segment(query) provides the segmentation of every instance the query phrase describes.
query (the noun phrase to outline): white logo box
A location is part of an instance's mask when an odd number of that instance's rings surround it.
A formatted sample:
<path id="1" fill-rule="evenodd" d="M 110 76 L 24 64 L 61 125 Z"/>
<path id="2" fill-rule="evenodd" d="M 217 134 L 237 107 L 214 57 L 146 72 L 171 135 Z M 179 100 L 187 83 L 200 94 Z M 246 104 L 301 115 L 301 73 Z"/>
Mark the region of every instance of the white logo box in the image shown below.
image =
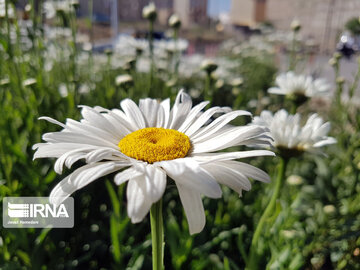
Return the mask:
<path id="1" fill-rule="evenodd" d="M 57 206 L 53 204 L 50 204 L 48 197 L 4 197 L 3 202 L 3 227 L 8 228 L 46 228 L 50 227 L 55 228 L 72 228 L 74 225 L 74 201 L 72 197 L 66 198 L 63 203 Z"/>

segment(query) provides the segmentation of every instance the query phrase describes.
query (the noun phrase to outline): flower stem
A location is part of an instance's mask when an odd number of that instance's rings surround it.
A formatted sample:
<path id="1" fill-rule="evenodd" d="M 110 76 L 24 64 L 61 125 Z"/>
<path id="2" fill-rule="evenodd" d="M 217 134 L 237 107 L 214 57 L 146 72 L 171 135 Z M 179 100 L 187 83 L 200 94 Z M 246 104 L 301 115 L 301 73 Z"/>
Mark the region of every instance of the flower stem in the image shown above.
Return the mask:
<path id="1" fill-rule="evenodd" d="M 164 256 L 164 237 L 163 228 L 162 205 L 162 199 L 160 199 L 160 200 L 151 206 L 150 213 L 151 230 L 152 244 L 152 252 L 153 270 L 163 270 L 164 268 L 163 264 Z"/>
<path id="2" fill-rule="evenodd" d="M 287 163 L 287 159 L 281 158 L 280 156 L 280 161 L 277 178 L 275 184 L 275 189 L 272 195 L 271 199 L 262 216 L 261 217 L 259 222 L 257 226 L 251 243 L 249 260 L 249 264 L 247 268 L 253 270 L 258 269 L 258 251 L 256 250 L 259 239 L 266 221 L 273 214 L 276 204 L 276 202 L 279 197 L 281 189 L 283 185 Z"/>
<path id="3" fill-rule="evenodd" d="M 293 35 L 291 49 L 290 55 L 289 68 L 290 71 L 294 71 L 296 67 L 296 60 L 297 55 L 296 54 L 296 31 L 293 31 Z"/>
<path id="4" fill-rule="evenodd" d="M 207 105 L 208 108 L 211 107 L 212 99 L 212 94 L 213 96 L 212 89 L 212 82 L 211 73 L 207 73 L 205 83 L 204 96 L 204 100 L 211 102 Z"/>

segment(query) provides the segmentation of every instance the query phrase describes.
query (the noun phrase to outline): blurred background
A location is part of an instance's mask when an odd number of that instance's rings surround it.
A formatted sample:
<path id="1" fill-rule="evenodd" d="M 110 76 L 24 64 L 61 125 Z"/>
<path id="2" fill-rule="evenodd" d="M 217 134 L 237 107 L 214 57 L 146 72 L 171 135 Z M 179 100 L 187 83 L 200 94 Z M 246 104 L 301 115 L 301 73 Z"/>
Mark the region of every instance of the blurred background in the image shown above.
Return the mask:
<path id="1" fill-rule="evenodd" d="M 211 106 L 225 106 L 251 111 L 255 116 L 265 109 L 274 112 L 282 108 L 290 109 L 289 101 L 280 96 L 268 94 L 267 90 L 276 84 L 276 75 L 289 71 L 325 79 L 334 95 L 315 97 L 302 104 L 297 111 L 304 117 L 316 112 L 332 125 L 330 134 L 339 142 L 326 148 L 326 156 L 306 155 L 289 163 L 284 186 L 274 215 L 269 221 L 269 230 L 261 236 L 259 251 L 262 255 L 259 261 L 260 269 L 304 269 L 309 270 L 360 269 L 360 100 L 359 92 L 360 70 L 360 0 L 154 0 L 158 16 L 153 25 L 143 17 L 143 8 L 150 3 L 144 0 L 65 0 L 58 1 L 26 0 L 0 0 L 0 201 L 7 196 L 48 196 L 53 187 L 63 178 L 85 162 L 79 161 L 59 176 L 53 170 L 55 159 L 33 160 L 33 145 L 41 142 L 43 133 L 59 131 L 59 127 L 37 119 L 41 116 L 49 116 L 63 123 L 68 118 L 81 120 L 79 105 L 118 108 L 121 99 L 130 98 L 137 102 L 141 98 L 173 99 L 181 88 L 191 95 L 194 105 L 205 99 L 211 100 Z M 115 186 L 112 175 L 102 178 L 74 194 L 75 206 L 75 227 L 71 229 L 7 229 L 0 227 L 0 270 L 35 269 L 124 269 L 128 270 L 151 269 L 151 243 L 149 218 L 134 226 L 127 217 L 125 186 Z M 273 185 L 253 182 L 253 188 L 240 197 L 225 186 L 220 200 L 203 199 L 206 212 L 206 227 L 201 233 L 191 237 L 176 188 L 169 185 L 164 195 L 165 269 L 221 269 L 230 270 L 244 269 L 253 232 L 273 190 Z M 258 158 L 245 161 L 268 172 L 274 180 L 279 159 Z M 176 13 L 182 26 L 169 25 L 169 18 Z M 234 124 L 247 124 L 250 119 L 235 119 Z"/>

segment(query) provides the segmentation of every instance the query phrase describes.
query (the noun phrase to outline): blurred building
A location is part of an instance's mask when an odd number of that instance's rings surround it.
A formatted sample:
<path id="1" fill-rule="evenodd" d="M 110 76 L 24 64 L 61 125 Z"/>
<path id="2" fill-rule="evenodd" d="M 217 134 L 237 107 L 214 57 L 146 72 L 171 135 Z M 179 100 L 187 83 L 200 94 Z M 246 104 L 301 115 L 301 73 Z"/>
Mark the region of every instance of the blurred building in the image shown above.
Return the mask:
<path id="1" fill-rule="evenodd" d="M 232 0 L 231 4 L 230 19 L 232 24 L 240 26 L 251 26 L 255 25 L 259 22 L 265 21 L 266 17 L 266 0 Z"/>
<path id="2" fill-rule="evenodd" d="M 193 24 L 202 24 L 207 22 L 207 0 L 153 0 L 158 10 L 158 22 L 166 26 L 168 18 L 174 13 L 177 13 L 181 18 L 184 28 L 186 28 Z M 120 22 L 134 22 L 142 20 L 142 8 L 151 1 L 145 0 L 103 0 L 101 1 L 93 1 L 93 17 L 99 21 L 106 21 L 110 22 L 110 19 L 113 5 L 113 1 L 117 1 L 117 8 L 118 18 Z M 90 8 L 88 0 L 80 0 L 80 5 L 79 16 L 88 16 Z"/>
<path id="3" fill-rule="evenodd" d="M 302 25 L 301 34 L 306 38 L 311 38 L 319 45 L 322 50 L 334 50 L 338 37 L 343 29 L 347 20 L 353 17 L 359 17 L 360 11 L 360 0 L 269 0 L 232 0 L 230 16 L 232 24 L 242 26 L 253 26 L 260 22 L 271 22 L 277 29 L 288 30 L 292 19 L 298 19 Z"/>

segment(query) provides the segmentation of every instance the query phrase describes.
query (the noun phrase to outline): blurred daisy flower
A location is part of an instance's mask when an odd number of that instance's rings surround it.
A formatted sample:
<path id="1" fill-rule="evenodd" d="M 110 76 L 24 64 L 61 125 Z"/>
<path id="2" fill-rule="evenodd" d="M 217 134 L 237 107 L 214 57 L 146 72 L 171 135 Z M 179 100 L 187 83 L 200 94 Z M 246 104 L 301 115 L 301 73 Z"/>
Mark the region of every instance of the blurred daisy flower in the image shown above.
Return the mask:
<path id="1" fill-rule="evenodd" d="M 303 126 L 301 124 L 301 119 L 299 114 L 292 115 L 282 109 L 273 115 L 272 112 L 266 110 L 261 113 L 260 116 L 254 117 L 252 124 L 267 127 L 273 139 L 272 145 L 277 149 L 280 155 L 285 158 L 295 157 L 300 155 L 305 152 L 313 152 L 317 153 L 320 152 L 319 148 L 325 145 L 337 143 L 335 138 L 326 136 L 330 130 L 330 123 L 328 122 L 324 123 L 323 119 L 316 114 L 311 115 Z"/>
<path id="2" fill-rule="evenodd" d="M 248 111 L 232 111 L 226 107 L 214 107 L 202 112 L 209 102 L 203 102 L 193 107 L 190 96 L 180 91 L 171 110 L 169 98 L 161 102 L 151 98 L 141 99 L 138 107 L 131 99 L 125 99 L 120 103 L 122 110 L 116 109 L 109 110 L 101 107 L 92 107 L 82 106 L 82 118 L 79 122 L 71 119 L 64 124 L 48 117 L 39 118 L 61 126 L 63 131 L 43 134 L 44 143 L 34 144 L 34 159 L 53 157 L 57 158 L 54 168 L 57 173 L 62 174 L 64 165 L 69 168 L 78 160 L 84 159 L 86 163 L 62 180 L 51 192 L 50 199 L 51 203 L 59 204 L 74 192 L 101 177 L 116 172 L 114 180 L 119 186 L 127 181 L 127 212 L 133 223 L 141 222 L 148 212 L 152 204 L 162 198 L 167 182 L 167 175 L 173 180 L 177 187 L 188 221 L 191 234 L 200 232 L 205 225 L 205 215 L 201 195 L 218 199 L 223 193 L 218 183 L 228 186 L 240 194 L 244 190 L 248 190 L 252 187 L 248 177 L 265 182 L 269 181 L 269 176 L 261 170 L 251 165 L 234 160 L 237 159 L 260 156 L 274 156 L 272 152 L 264 150 L 257 150 L 230 152 L 217 152 L 233 146 L 256 144 L 263 145 L 268 142 L 267 129 L 259 126 L 233 126 L 228 123 L 239 116 L 251 116 Z M 222 114 L 212 121 L 214 114 Z"/>
<path id="3" fill-rule="evenodd" d="M 15 11 L 13 5 L 10 3 L 8 3 L 7 8 L 7 13 L 8 18 L 12 19 L 15 18 Z M 6 5 L 5 1 L 7 0 L 0 0 L 0 18 L 5 18 L 6 16 Z"/>
<path id="4" fill-rule="evenodd" d="M 277 87 L 273 87 L 267 90 L 270 94 L 285 95 L 290 99 L 294 100 L 298 104 L 305 102 L 309 98 L 316 96 L 325 96 L 329 95 L 330 91 L 330 85 L 323 79 L 314 79 L 310 76 L 301 75 L 297 75 L 291 71 L 286 73 L 280 74 L 276 79 L 276 83 Z"/>

